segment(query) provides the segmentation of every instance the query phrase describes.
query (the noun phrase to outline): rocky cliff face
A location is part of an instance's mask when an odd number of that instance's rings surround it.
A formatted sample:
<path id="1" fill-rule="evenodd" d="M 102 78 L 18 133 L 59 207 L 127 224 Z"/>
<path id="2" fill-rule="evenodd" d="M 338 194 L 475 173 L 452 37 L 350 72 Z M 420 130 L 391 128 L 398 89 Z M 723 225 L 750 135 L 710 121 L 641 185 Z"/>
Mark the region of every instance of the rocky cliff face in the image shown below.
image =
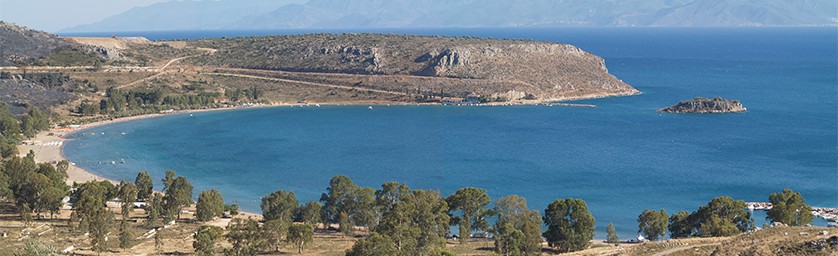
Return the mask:
<path id="1" fill-rule="evenodd" d="M 215 55 L 197 59 L 199 63 L 205 65 L 292 71 L 384 75 L 395 75 L 409 77 L 430 77 L 464 79 L 473 83 L 483 81 L 484 86 L 471 86 L 467 90 L 453 86 L 449 88 L 442 84 L 429 86 L 456 95 L 473 93 L 505 100 L 515 100 L 530 99 L 542 101 L 603 97 L 634 94 L 639 92 L 608 73 L 603 59 L 571 45 L 556 43 L 515 40 L 502 40 L 455 37 L 439 37 L 363 34 L 317 34 L 305 35 L 198 40 L 190 43 L 200 47 L 215 48 L 219 50 Z M 409 87 L 398 89 L 405 91 L 418 89 Z"/>
<path id="2" fill-rule="evenodd" d="M 673 113 L 724 113 L 743 112 L 747 110 L 738 100 L 728 100 L 718 97 L 712 99 L 706 98 L 698 97 L 692 100 L 684 101 L 672 106 L 658 110 L 658 112 Z"/>

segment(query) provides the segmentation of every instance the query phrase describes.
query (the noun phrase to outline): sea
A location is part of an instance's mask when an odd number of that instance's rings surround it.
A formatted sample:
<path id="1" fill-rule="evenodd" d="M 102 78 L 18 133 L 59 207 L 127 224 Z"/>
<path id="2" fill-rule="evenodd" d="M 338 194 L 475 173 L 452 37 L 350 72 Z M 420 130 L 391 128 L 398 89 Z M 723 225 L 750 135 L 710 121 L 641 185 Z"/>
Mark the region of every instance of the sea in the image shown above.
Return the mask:
<path id="1" fill-rule="evenodd" d="M 293 191 L 300 201 L 318 200 L 333 176 L 345 175 L 361 186 L 377 188 L 386 181 L 399 181 L 414 189 L 432 189 L 448 195 L 463 187 L 484 188 L 493 199 L 515 194 L 526 198 L 529 208 L 542 212 L 551 201 L 566 198 L 583 198 L 596 219 L 597 237 L 604 238 L 607 224 L 612 222 L 623 240 L 637 236 L 637 216 L 645 209 L 664 209 L 671 214 L 682 210 L 693 211 L 718 195 L 759 202 L 768 201 L 769 194 L 788 188 L 801 192 L 811 206 L 838 207 L 838 28 L 822 28 L 521 28 L 223 31 L 195 31 L 68 34 L 74 36 L 144 36 L 152 40 L 210 38 L 258 35 L 319 33 L 388 33 L 528 39 L 568 43 L 604 58 L 610 73 L 641 91 L 639 95 L 577 101 L 597 108 L 546 106 L 449 106 L 379 105 L 283 107 L 219 111 L 164 116 L 101 126 L 73 135 L 63 151 L 67 158 L 82 168 L 111 179 L 132 181 L 139 171 L 150 171 L 158 189 L 165 170 L 174 170 L 195 184 L 195 196 L 204 189 L 219 188 L 227 203 L 237 203 L 246 211 L 260 212 L 260 197 L 276 190 Z M 661 114 L 655 110 L 698 96 L 739 99 L 749 111 L 735 114 Z M 765 212 L 754 212 L 757 225 L 765 223 Z M 815 225 L 827 225 L 824 220 L 816 219 Z"/>

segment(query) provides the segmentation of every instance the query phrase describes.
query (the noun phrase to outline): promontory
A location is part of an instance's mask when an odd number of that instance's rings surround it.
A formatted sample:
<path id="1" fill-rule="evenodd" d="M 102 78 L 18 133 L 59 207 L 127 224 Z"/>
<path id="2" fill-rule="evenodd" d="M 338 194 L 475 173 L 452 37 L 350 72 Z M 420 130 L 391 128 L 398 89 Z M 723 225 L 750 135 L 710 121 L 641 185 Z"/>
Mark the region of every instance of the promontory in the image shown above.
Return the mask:
<path id="1" fill-rule="evenodd" d="M 631 95 L 639 92 L 609 73 L 602 58 L 568 44 L 525 40 L 379 34 L 317 34 L 165 41 L 152 41 L 139 37 L 78 38 L 62 37 L 7 23 L 0 22 L 0 42 L 5 42 L 0 50 L 0 78 L 10 83 L 28 83 L 63 95 L 60 104 L 37 102 L 10 102 L 10 105 L 50 107 L 65 115 L 88 117 L 103 116 L 115 117 L 156 112 L 166 110 L 225 107 L 256 103 L 271 104 L 339 103 L 343 104 L 464 102 L 498 104 L 543 102 Z"/>
<path id="2" fill-rule="evenodd" d="M 675 105 L 658 110 L 658 112 L 671 113 L 726 113 L 743 112 L 747 109 L 737 100 L 730 100 L 719 97 L 713 98 L 696 97 L 695 99 L 684 101 L 682 101 Z"/>

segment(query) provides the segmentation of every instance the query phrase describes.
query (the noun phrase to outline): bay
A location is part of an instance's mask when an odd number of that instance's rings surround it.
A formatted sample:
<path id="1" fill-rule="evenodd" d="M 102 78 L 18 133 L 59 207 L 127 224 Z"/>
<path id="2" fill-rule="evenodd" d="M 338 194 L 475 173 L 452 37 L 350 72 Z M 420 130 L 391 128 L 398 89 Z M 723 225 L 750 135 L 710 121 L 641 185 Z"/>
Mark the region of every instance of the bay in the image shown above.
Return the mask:
<path id="1" fill-rule="evenodd" d="M 92 129 L 76 135 L 64 147 L 64 154 L 77 165 L 107 178 L 132 180 L 139 170 L 149 170 L 158 186 L 164 170 L 171 169 L 191 180 L 197 191 L 218 187 L 228 202 L 236 201 L 246 210 L 259 212 L 259 198 L 277 189 L 294 191 L 302 201 L 318 199 L 333 175 L 346 175 L 362 186 L 375 187 L 386 181 L 400 181 L 415 189 L 436 189 L 446 195 L 466 186 L 485 188 L 492 198 L 516 194 L 527 198 L 530 208 L 542 211 L 554 199 L 572 197 L 586 200 L 597 221 L 598 237 L 604 237 L 606 224 L 612 221 L 623 239 L 636 235 L 636 217 L 643 209 L 694 210 L 716 196 L 725 195 L 748 201 L 767 201 L 768 194 L 789 188 L 802 192 L 810 205 L 838 208 L 838 50 L 838 31 L 834 28 L 634 28 L 628 29 L 535 28 L 529 29 L 445 29 L 375 30 L 371 32 L 534 39 L 570 43 L 605 58 L 610 72 L 641 91 L 641 95 L 579 101 L 599 108 L 528 106 L 486 107 L 428 106 L 365 106 L 282 107 L 174 115 L 113 124 Z M 697 96 L 740 99 L 749 111 L 745 113 L 712 115 L 675 115 L 658 113 L 654 110 Z M 319 30 L 287 31 L 190 31 L 171 38 L 152 31 L 144 35 L 153 39 L 324 32 Z M 123 159 L 125 164 L 98 164 Z M 756 220 L 762 222 L 765 214 L 758 214 Z"/>

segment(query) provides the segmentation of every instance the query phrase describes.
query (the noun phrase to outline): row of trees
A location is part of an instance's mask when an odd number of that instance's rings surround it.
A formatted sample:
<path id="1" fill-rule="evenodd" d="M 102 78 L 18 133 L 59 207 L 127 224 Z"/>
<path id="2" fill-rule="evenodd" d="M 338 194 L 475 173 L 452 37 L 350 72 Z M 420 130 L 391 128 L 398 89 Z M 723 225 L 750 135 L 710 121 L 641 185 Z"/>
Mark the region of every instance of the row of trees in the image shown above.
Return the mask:
<path id="1" fill-rule="evenodd" d="M 671 216 L 663 209 L 659 211 L 645 209 L 638 217 L 638 232 L 650 240 L 664 239 L 668 230 L 671 238 L 731 236 L 754 228 L 754 222 L 745 202 L 741 200 L 736 200 L 727 196 L 715 197 L 706 205 L 691 213 L 682 210 Z M 811 224 L 813 219 L 810 206 L 806 205 L 805 200 L 799 192 L 795 192 L 789 189 L 770 194 L 769 201 L 774 207 L 768 211 L 767 219 L 771 222 L 780 222 L 787 225 L 796 226 Z"/>
<path id="2" fill-rule="evenodd" d="M 540 255 L 542 241 L 561 252 L 577 251 L 587 248 L 594 234 L 595 221 L 583 200 L 570 198 L 557 200 L 548 205 L 543 214 L 529 209 L 525 199 L 515 195 L 491 200 L 484 189 L 463 187 L 448 197 L 442 197 L 438 191 L 412 190 L 407 186 L 396 182 L 386 182 L 378 190 L 360 187 L 344 176 L 335 176 L 318 203 L 313 201 L 300 204 L 293 192 L 278 190 L 262 198 L 263 223 L 250 219 L 233 219 L 226 232 L 216 227 L 202 226 L 194 236 L 194 247 L 199 255 L 209 255 L 215 252 L 215 243 L 224 236 L 233 246 L 224 251 L 229 255 L 249 255 L 271 249 L 278 251 L 281 243 L 291 244 L 300 252 L 311 243 L 314 229 L 322 224 L 338 224 L 340 231 L 351 235 L 357 227 L 368 229 L 371 235 L 356 242 L 346 255 L 424 255 L 444 253 L 446 237 L 452 224 L 459 226 L 461 241 L 465 242 L 474 232 L 493 232 L 496 251 L 504 255 Z M 119 245 L 126 249 L 131 243 L 128 220 L 135 201 L 145 201 L 149 225 L 157 225 L 160 217 L 167 222 L 179 218 L 183 208 L 192 204 L 192 186 L 184 176 L 176 176 L 175 171 L 167 171 L 162 181 L 164 194 L 153 192 L 153 180 L 147 172 L 139 172 L 134 183 L 123 181 L 116 185 L 106 181 L 93 181 L 76 185 L 71 197 L 73 210 L 69 223 L 80 231 L 88 233 L 94 250 L 107 251 L 107 237 L 117 218 L 107 207 L 107 200 L 118 199 L 120 203 Z M 664 210 L 645 210 L 638 216 L 639 232 L 652 241 L 666 236 L 667 230 L 673 238 L 696 236 L 730 236 L 753 228 L 753 221 L 743 201 L 724 196 L 713 199 L 706 205 L 691 213 L 683 211 L 671 216 Z M 25 219 L 33 213 L 40 219 L 45 212 L 54 213 L 61 207 L 61 199 L 70 191 L 66 183 L 68 162 L 34 164 L 34 154 L 23 157 L 14 157 L 4 162 L 0 178 L 2 196 L 14 200 Z M 787 189 L 768 197 L 774 207 L 769 213 L 769 220 L 795 225 L 812 223 L 811 209 L 799 193 Z M 219 191 L 212 189 L 199 193 L 195 218 L 206 223 L 230 210 Z M 618 242 L 613 225 L 608 224 L 608 242 Z M 488 224 L 490 217 L 496 219 L 493 225 Z"/>
<path id="3" fill-rule="evenodd" d="M 221 94 L 214 92 L 208 92 L 202 91 L 191 93 L 166 93 L 159 89 L 148 91 L 136 90 L 124 91 L 111 87 L 106 90 L 105 97 L 98 102 L 88 101 L 81 102 L 75 109 L 76 113 L 87 116 L 99 114 L 114 117 L 120 117 L 152 113 L 156 113 L 162 110 L 173 109 L 191 109 L 214 108 L 220 106 Z M 245 89 L 238 88 L 225 91 L 224 96 L 231 102 L 242 103 L 259 101 L 263 93 L 259 88 L 254 87 Z"/>
<path id="4" fill-rule="evenodd" d="M 370 237 L 359 240 L 346 255 L 427 255 L 443 250 L 450 224 L 458 225 L 460 241 L 465 242 L 476 232 L 494 232 L 496 251 L 506 255 L 540 255 L 542 239 L 546 239 L 551 247 L 564 252 L 585 249 L 593 237 L 595 221 L 583 200 L 570 198 L 557 200 L 548 206 L 543 216 L 537 211 L 529 209 L 524 198 L 514 195 L 497 199 L 493 207 L 489 207 L 492 202 L 485 190 L 477 188 L 462 188 L 446 198 L 441 196 L 438 191 L 422 190 L 411 190 L 408 186 L 395 182 L 384 183 L 379 190 L 357 186 L 346 176 L 335 176 L 331 181 L 326 193 L 321 196 L 323 221 L 327 224 L 337 224 L 342 232 L 351 234 L 356 226 L 371 230 Z M 490 226 L 488 219 L 496 217 L 494 225 Z M 547 231 L 542 233 L 542 223 L 547 226 Z"/>
<path id="5" fill-rule="evenodd" d="M 545 238 L 551 246 L 561 251 L 574 251 L 586 248 L 594 234 L 594 219 L 583 200 L 570 198 L 557 200 L 548 206 L 543 216 L 537 211 L 529 209 L 524 198 L 514 195 L 497 199 L 493 207 L 489 207 L 492 202 L 485 190 L 476 188 L 463 188 L 447 198 L 432 190 L 411 190 L 408 186 L 395 182 L 384 183 L 379 190 L 357 186 L 346 176 L 337 176 L 331 179 L 327 192 L 322 194 L 320 201 L 300 204 L 293 192 L 279 190 L 265 196 L 261 201 L 263 223 L 248 219 L 234 219 L 227 228 L 228 233 L 223 236 L 233 245 L 224 252 L 229 255 L 250 255 L 267 250 L 279 250 L 281 244 L 287 243 L 301 251 L 311 242 L 313 230 L 322 222 L 326 227 L 336 224 L 341 232 L 351 236 L 357 227 L 370 230 L 370 237 L 360 239 L 346 255 L 427 255 L 444 253 L 446 240 L 451 224 L 459 225 L 461 241 L 466 242 L 474 231 L 494 232 L 496 250 L 503 255 L 537 255 L 541 253 L 541 243 Z M 196 217 L 200 221 L 209 221 L 222 211 L 223 200 L 218 190 L 209 190 L 201 193 L 198 200 Z M 194 245 L 198 254 L 207 254 L 215 252 L 214 244 L 222 237 L 222 231 L 205 225 L 195 235 Z M 496 216 L 497 221 L 490 227 L 488 219 Z M 547 224 L 547 232 L 542 232 L 542 224 Z"/>
<path id="6" fill-rule="evenodd" d="M 183 94 L 168 94 L 159 89 L 150 91 L 142 91 L 136 90 L 128 91 L 124 91 L 111 87 L 106 90 L 105 98 L 101 99 L 98 103 L 89 101 L 83 101 L 76 107 L 75 112 L 82 115 L 95 115 L 97 114 L 108 115 L 112 117 L 120 117 L 151 113 L 156 113 L 162 110 L 171 109 L 194 109 L 218 107 L 219 93 L 203 92 Z"/>

